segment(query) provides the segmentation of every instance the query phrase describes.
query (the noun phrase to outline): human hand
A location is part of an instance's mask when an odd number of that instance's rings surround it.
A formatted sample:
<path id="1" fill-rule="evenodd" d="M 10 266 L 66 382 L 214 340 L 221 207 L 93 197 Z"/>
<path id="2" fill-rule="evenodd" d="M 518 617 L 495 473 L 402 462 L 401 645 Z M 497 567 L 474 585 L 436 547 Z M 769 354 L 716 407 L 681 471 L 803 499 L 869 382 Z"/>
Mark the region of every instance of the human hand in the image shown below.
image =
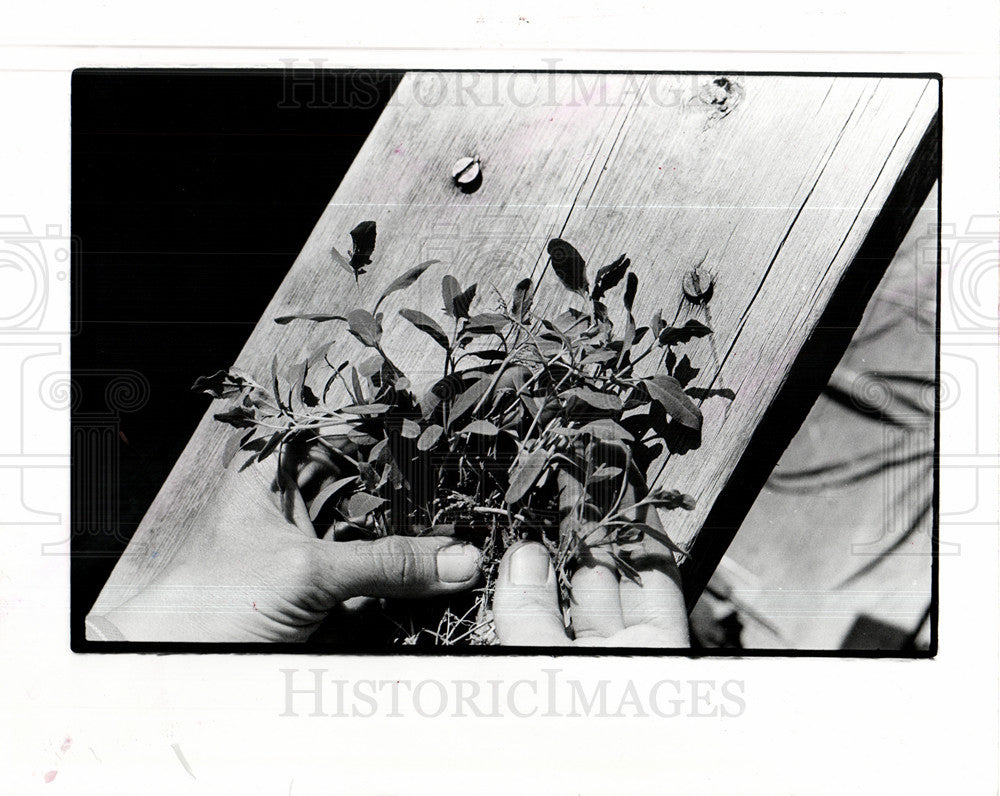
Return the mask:
<path id="1" fill-rule="evenodd" d="M 630 559 L 643 580 L 641 585 L 618 574 L 613 564 L 596 559 L 578 568 L 571 578 L 571 628 L 565 628 L 559 602 L 556 575 L 549 553 L 539 543 L 523 542 L 511 548 L 502 559 L 494 597 L 494 617 L 498 636 L 502 645 L 531 646 L 684 647 L 690 646 L 687 615 L 675 564 L 661 556 Z"/>
<path id="2" fill-rule="evenodd" d="M 137 595 L 103 617 L 131 641 L 190 641 L 194 642 L 301 641 L 308 638 L 332 608 L 354 597 L 426 597 L 469 589 L 480 577 L 478 548 L 443 537 L 390 536 L 371 541 L 332 541 L 317 538 L 300 489 L 317 471 L 317 462 L 308 462 L 286 481 L 286 495 L 278 491 L 272 460 L 239 470 L 234 462 L 184 542 L 155 580 Z"/>
<path id="3" fill-rule="evenodd" d="M 670 550 L 646 541 L 642 552 L 628 560 L 641 577 L 642 585 L 620 574 L 611 557 L 597 547 L 592 548 L 587 559 L 578 565 L 571 577 L 570 628 L 566 628 L 560 606 L 556 573 L 548 551 L 540 543 L 522 542 L 510 548 L 501 561 L 495 589 L 493 611 L 497 634 L 501 644 L 516 646 L 582 646 L 680 648 L 690 646 L 687 612 L 678 568 Z M 654 508 L 648 506 L 643 520 L 657 529 L 663 529 Z"/>

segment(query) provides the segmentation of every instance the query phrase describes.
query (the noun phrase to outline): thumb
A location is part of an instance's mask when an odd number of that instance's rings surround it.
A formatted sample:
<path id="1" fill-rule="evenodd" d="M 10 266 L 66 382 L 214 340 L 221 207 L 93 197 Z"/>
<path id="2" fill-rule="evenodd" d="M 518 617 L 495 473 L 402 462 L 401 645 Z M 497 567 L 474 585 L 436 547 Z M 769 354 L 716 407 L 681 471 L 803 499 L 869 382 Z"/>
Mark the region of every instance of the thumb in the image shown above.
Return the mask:
<path id="1" fill-rule="evenodd" d="M 316 539 L 320 552 L 317 557 L 319 585 L 337 602 L 358 596 L 383 597 L 422 597 L 452 593 L 469 589 L 479 578 L 480 549 L 447 537 L 422 537 L 389 536 L 372 541 L 332 542 Z"/>

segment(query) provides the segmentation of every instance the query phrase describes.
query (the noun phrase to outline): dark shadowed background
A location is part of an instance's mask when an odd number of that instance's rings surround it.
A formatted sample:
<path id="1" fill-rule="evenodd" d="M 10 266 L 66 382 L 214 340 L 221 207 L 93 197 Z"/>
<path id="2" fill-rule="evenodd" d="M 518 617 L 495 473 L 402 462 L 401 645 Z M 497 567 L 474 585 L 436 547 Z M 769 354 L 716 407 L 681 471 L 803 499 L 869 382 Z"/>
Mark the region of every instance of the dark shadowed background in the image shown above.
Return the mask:
<path id="1" fill-rule="evenodd" d="M 402 73 L 296 72 L 294 77 L 281 69 L 225 71 L 77 70 L 72 80 L 72 234 L 79 249 L 74 284 L 72 364 L 76 389 L 73 409 L 72 578 L 73 635 L 82 638 L 82 620 L 210 402 L 187 388 L 196 378 L 232 364 L 391 95 Z"/>

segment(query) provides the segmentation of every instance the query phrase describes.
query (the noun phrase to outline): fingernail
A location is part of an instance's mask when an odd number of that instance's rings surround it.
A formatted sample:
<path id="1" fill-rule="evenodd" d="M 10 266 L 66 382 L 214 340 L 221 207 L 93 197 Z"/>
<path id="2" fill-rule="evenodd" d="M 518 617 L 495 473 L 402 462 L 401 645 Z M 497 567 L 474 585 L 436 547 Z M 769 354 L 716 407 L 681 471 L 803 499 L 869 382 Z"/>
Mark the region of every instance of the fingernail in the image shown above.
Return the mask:
<path id="1" fill-rule="evenodd" d="M 442 582 L 449 583 L 457 583 L 469 580 L 478 574 L 479 568 L 480 551 L 472 545 L 460 544 L 453 544 L 439 550 L 436 558 L 438 579 Z"/>
<path id="2" fill-rule="evenodd" d="M 522 547 L 513 551 L 511 555 L 509 574 L 511 582 L 515 585 L 526 586 L 538 586 L 545 585 L 548 581 L 550 566 L 549 554 L 537 544 L 527 544 Z"/>

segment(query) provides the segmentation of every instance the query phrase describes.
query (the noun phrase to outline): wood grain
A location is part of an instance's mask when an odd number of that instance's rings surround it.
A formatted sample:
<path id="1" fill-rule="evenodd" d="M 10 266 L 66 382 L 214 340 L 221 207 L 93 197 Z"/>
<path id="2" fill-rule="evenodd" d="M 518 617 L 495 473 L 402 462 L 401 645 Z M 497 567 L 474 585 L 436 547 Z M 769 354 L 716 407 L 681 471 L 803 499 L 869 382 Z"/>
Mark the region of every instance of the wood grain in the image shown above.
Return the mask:
<path id="1" fill-rule="evenodd" d="M 627 251 L 641 282 L 636 315 L 643 322 L 659 307 L 667 320 L 692 316 L 706 320 L 716 333 L 685 348 L 701 371 L 692 386 L 732 389 L 736 400 L 706 399 L 701 446 L 682 455 L 666 453 L 658 465 L 658 484 L 681 489 L 699 499 L 695 511 L 663 515 L 668 532 L 700 558 L 700 569 L 713 568 L 735 529 L 719 533 L 715 541 L 698 540 L 700 531 L 809 338 L 849 271 L 873 267 L 857 258 L 891 192 L 907 172 L 938 111 L 938 83 L 924 78 L 835 78 L 747 76 L 724 114 L 705 91 L 711 75 L 575 75 L 531 74 L 489 76 L 413 73 L 406 75 L 237 360 L 239 367 L 264 377 L 274 356 L 292 363 L 333 337 L 344 355 L 357 346 L 340 328 L 311 324 L 275 325 L 274 316 L 306 311 L 340 312 L 372 302 L 399 272 L 430 257 L 442 260 L 405 297 L 405 304 L 438 316 L 440 276 L 448 270 L 464 284 L 478 280 L 484 309 L 492 287 L 504 295 L 525 275 L 540 281 L 535 303 L 545 310 L 567 301 L 546 265 L 544 246 L 554 235 L 570 240 L 594 268 Z M 197 513 L 219 477 L 226 431 L 207 412 L 92 609 L 98 615 L 121 603 L 155 574 L 190 533 L 198 531 Z M 390 323 L 403 301 L 396 295 L 385 301 L 387 353 L 417 381 L 437 374 L 441 356 L 405 323 Z M 377 219 L 379 234 L 375 262 L 357 288 L 332 264 L 330 248 L 348 249 L 348 231 L 362 219 Z M 683 302 L 682 274 L 703 259 L 715 278 L 715 292 L 707 310 Z M 481 157 L 484 184 L 475 194 L 462 194 L 450 183 L 450 167 L 463 154 Z"/>

